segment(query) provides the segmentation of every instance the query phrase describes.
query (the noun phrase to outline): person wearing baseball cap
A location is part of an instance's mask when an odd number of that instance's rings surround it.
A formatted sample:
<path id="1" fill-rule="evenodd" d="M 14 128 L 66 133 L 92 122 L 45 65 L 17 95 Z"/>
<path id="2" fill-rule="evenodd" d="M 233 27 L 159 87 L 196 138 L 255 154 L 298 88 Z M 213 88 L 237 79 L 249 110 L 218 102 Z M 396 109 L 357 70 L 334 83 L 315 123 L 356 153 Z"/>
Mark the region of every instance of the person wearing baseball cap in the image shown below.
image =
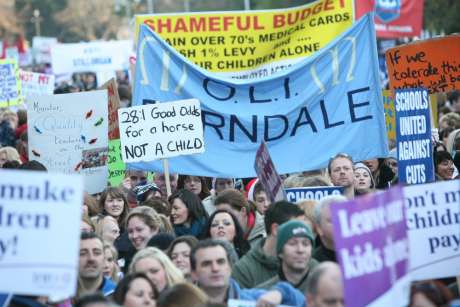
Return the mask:
<path id="1" fill-rule="evenodd" d="M 312 230 L 304 222 L 296 220 L 292 220 L 278 227 L 278 232 L 276 246 L 276 250 L 281 264 L 277 275 L 256 287 L 259 288 L 270 288 L 278 282 L 283 281 L 289 282 L 292 286 L 298 289 L 303 293 L 306 293 L 307 279 L 309 274 L 318 263 L 316 260 L 311 257 L 314 244 L 314 236 Z"/>

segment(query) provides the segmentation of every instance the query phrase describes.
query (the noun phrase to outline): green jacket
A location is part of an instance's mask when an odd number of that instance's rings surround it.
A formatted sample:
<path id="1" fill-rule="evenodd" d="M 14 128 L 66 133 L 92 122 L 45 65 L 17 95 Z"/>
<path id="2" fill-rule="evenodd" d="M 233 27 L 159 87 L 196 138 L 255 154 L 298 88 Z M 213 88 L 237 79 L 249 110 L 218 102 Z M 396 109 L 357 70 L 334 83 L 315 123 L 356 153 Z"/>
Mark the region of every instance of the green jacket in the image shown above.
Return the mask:
<path id="1" fill-rule="evenodd" d="M 232 276 L 239 283 L 242 288 L 253 288 L 258 285 L 277 275 L 279 267 L 279 259 L 275 256 L 267 256 L 264 252 L 262 247 L 265 242 L 265 238 L 260 240 L 251 248 L 249 252 L 240 259 L 234 266 L 232 272 Z"/>
<path id="2" fill-rule="evenodd" d="M 266 281 L 256 286 L 256 288 L 269 289 L 270 289 L 279 282 L 284 281 L 289 282 L 292 286 L 300 291 L 304 294 L 307 293 L 307 280 L 310 273 L 319 263 L 318 261 L 312 258 L 311 259 L 308 264 L 309 269 L 305 275 L 299 283 L 295 285 L 290 283 L 291 282 L 287 281 L 281 268 L 280 269 L 277 275 Z"/>

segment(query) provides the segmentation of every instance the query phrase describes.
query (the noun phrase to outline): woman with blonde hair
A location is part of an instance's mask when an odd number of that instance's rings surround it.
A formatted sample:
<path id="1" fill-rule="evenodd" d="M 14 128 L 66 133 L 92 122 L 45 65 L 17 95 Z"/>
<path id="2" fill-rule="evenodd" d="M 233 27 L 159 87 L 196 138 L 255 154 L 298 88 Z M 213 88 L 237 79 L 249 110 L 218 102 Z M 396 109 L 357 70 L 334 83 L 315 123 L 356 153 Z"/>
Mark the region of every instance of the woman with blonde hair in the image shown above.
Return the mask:
<path id="1" fill-rule="evenodd" d="M 104 242 L 107 243 L 114 244 L 115 240 L 119 237 L 120 233 L 120 229 L 118 225 L 117 220 L 111 216 L 108 215 L 98 220 L 95 229 L 96 234 L 103 239 Z"/>
<path id="2" fill-rule="evenodd" d="M 174 233 L 173 229 L 169 220 L 166 216 L 157 213 L 153 208 L 145 206 L 140 206 L 131 210 L 126 220 L 126 228 L 128 233 L 128 237 L 137 251 L 147 246 L 147 244 L 152 237 L 159 233 Z"/>
<path id="3" fill-rule="evenodd" d="M 2 168 L 5 163 L 9 161 L 16 161 L 20 164 L 22 164 L 19 153 L 18 152 L 14 147 L 7 146 L 5 147 L 0 148 L 0 168 Z"/>
<path id="4" fill-rule="evenodd" d="M 104 265 L 103 270 L 104 276 L 105 276 L 111 279 L 117 284 L 120 279 L 121 275 L 120 270 L 117 263 L 118 253 L 114 246 L 111 244 L 104 242 L 103 251 L 104 249 Z"/>
<path id="5" fill-rule="evenodd" d="M 153 247 L 148 247 L 137 252 L 131 262 L 129 269 L 130 273 L 140 272 L 145 273 L 156 287 L 160 293 L 167 288 L 185 281 L 183 274 L 173 263 L 164 252 L 157 248 Z"/>

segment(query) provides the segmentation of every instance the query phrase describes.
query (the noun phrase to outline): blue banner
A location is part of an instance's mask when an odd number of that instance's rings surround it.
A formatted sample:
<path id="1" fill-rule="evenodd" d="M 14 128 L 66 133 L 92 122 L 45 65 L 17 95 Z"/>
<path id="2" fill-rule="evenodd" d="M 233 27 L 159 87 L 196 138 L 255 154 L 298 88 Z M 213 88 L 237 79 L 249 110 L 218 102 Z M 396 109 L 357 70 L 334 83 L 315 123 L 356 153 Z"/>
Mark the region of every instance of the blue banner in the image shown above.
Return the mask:
<path id="1" fill-rule="evenodd" d="M 434 181 L 434 170 L 432 152 L 430 114 L 430 105 L 428 91 L 422 88 L 410 89 L 396 90 L 395 95 L 396 127 L 396 138 L 398 150 L 398 174 L 400 183 L 415 184 L 425 183 Z"/>
<path id="2" fill-rule="evenodd" d="M 10 301 L 12 297 L 12 294 L 8 294 L 0 293 L 0 307 L 6 307 L 8 306 Z"/>
<path id="3" fill-rule="evenodd" d="M 337 186 L 320 186 L 318 187 L 310 187 L 288 188 L 285 189 L 286 197 L 288 201 L 293 203 L 304 200 L 314 200 L 318 201 L 327 196 L 332 195 L 343 195 L 343 187 Z"/>
<path id="4" fill-rule="evenodd" d="M 326 167 L 330 157 L 340 152 L 346 152 L 357 161 L 388 155 L 383 105 L 380 86 L 375 34 L 372 17 L 367 15 L 323 49 L 312 56 L 285 70 L 268 77 L 250 81 L 224 78 L 202 69 L 189 61 L 167 44 L 146 26 L 141 26 L 138 44 L 133 105 L 139 105 L 159 101 L 163 102 L 197 97 L 201 101 L 202 118 L 205 134 L 205 153 L 196 155 L 171 158 L 169 162 L 171 172 L 217 177 L 255 177 L 253 163 L 257 149 L 261 141 L 265 141 L 279 173 L 289 173 Z M 163 170 L 160 161 L 131 163 L 128 168 L 150 170 Z"/>

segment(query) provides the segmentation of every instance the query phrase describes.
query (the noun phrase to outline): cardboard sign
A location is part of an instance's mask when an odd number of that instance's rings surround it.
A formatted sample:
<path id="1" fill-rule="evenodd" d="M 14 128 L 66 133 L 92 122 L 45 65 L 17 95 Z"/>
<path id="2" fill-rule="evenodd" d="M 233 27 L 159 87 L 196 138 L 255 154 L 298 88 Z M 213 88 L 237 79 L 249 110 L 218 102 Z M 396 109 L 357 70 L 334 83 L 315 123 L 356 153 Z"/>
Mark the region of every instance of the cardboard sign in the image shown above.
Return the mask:
<path id="1" fill-rule="evenodd" d="M 29 96 L 27 100 L 28 114 L 29 157 L 43 163 L 49 171 L 68 173 L 82 173 L 85 178 L 85 190 L 91 194 L 101 192 L 107 185 L 108 123 L 107 90 L 95 91 L 47 96 Z"/>
<path id="2" fill-rule="evenodd" d="M 21 80 L 23 93 L 24 97 L 31 95 L 52 95 L 54 91 L 55 75 L 50 75 L 20 70 L 19 75 Z"/>
<path id="3" fill-rule="evenodd" d="M 95 42 L 70 44 L 57 44 L 52 46 L 51 52 L 53 73 L 60 74 L 78 72 L 85 72 L 112 71 L 128 69 L 128 58 L 131 53 L 132 47 L 132 42 L 128 40 L 123 41 Z"/>
<path id="4" fill-rule="evenodd" d="M 444 92 L 460 89 L 460 64 L 458 60 L 458 54 L 460 54 L 460 35 L 451 35 L 445 37 L 429 39 L 408 44 L 389 49 L 386 53 L 386 59 L 389 75 L 389 84 L 391 89 L 408 88 L 427 88 L 429 93 Z"/>
<path id="5" fill-rule="evenodd" d="M 407 275 L 409 263 L 409 244 L 407 236 L 406 222 L 404 214 L 404 205 L 402 192 L 400 186 L 381 193 L 367 195 L 348 202 L 331 204 L 331 215 L 333 224 L 335 251 L 343 272 L 345 300 L 346 306 L 360 307 L 365 306 L 407 306 L 409 295 L 409 279 Z"/>
<path id="6" fill-rule="evenodd" d="M 80 176 L 51 173 L 3 170 L 0 179 L 0 242 L 0 288 L 0 292 L 28 295 L 37 295 L 69 297 L 75 294 L 77 284 L 81 209 L 83 198 L 83 182 Z"/>
<path id="7" fill-rule="evenodd" d="M 203 131 L 201 117 L 200 102 L 196 99 L 184 100 L 119 109 L 118 114 L 120 122 L 120 136 L 122 147 L 122 157 L 124 162 L 128 162 L 151 161 L 164 158 L 201 153 L 205 150 L 204 146 Z"/>
<path id="8" fill-rule="evenodd" d="M 108 95 L 108 119 L 109 121 L 108 126 L 109 140 L 119 139 L 120 137 L 119 131 L 118 114 L 118 110 L 120 107 L 120 99 L 118 93 L 117 85 L 116 80 L 112 78 L 100 87 L 100 89 L 107 89 Z"/>
<path id="9" fill-rule="evenodd" d="M 277 172 L 274 164 L 271 158 L 267 146 L 263 141 L 256 153 L 255 162 L 254 167 L 258 177 L 267 195 L 272 203 L 278 201 L 283 200 L 286 198 L 284 193 L 282 180 Z"/>
<path id="10" fill-rule="evenodd" d="M 399 177 L 400 183 L 412 184 L 416 184 L 432 182 L 435 178 L 434 171 L 434 166 L 432 154 L 431 128 L 430 117 L 430 106 L 428 92 L 426 89 L 407 89 L 405 90 L 396 90 L 395 97 L 396 123 L 396 131 Z"/>
<path id="11" fill-rule="evenodd" d="M 356 17 L 358 18 L 367 13 L 372 11 L 375 15 L 374 19 L 377 37 L 384 38 L 396 38 L 420 36 L 422 29 L 423 15 L 424 1 L 416 0 L 355 0 L 356 12 Z"/>
<path id="12" fill-rule="evenodd" d="M 18 66 L 16 60 L 8 59 L 0 60 L 0 107 L 6 107 L 16 105 L 22 102 L 21 93 L 21 82 L 19 76 L 19 71 Z"/>
<path id="13" fill-rule="evenodd" d="M 285 189 L 286 197 L 288 201 L 294 203 L 305 200 L 314 200 L 318 201 L 327 196 L 332 195 L 343 195 L 343 187 L 331 186 L 320 186 L 318 187 L 309 187 L 287 188 Z"/>
<path id="14" fill-rule="evenodd" d="M 121 184 L 124 178 L 125 174 L 126 166 L 122 159 L 121 152 L 121 144 L 120 139 L 116 139 L 112 140 L 109 140 L 108 161 L 108 180 L 111 186 L 117 186 Z"/>
<path id="15" fill-rule="evenodd" d="M 190 60 L 203 68 L 220 74 L 224 76 L 245 79 L 253 79 L 271 75 L 292 65 L 307 56 L 312 54 L 325 46 L 353 24 L 353 1 L 333 0 L 319 0 L 302 6 L 287 9 L 216 12 L 203 12 L 199 13 L 140 15 L 136 16 L 136 35 L 139 31 L 141 23 L 147 25 L 157 33 L 179 52 Z"/>
<path id="16" fill-rule="evenodd" d="M 460 180 L 449 180 L 429 184 L 410 186 L 404 187 L 404 192 L 408 233 L 410 245 L 410 268 L 412 280 L 423 280 L 459 276 L 460 274 Z"/>
<path id="17" fill-rule="evenodd" d="M 53 37 L 44 37 L 34 36 L 32 42 L 33 56 L 35 60 L 35 62 L 39 64 L 44 63 L 51 63 L 51 50 L 52 46 L 57 44 L 58 43 L 57 38 Z"/>

